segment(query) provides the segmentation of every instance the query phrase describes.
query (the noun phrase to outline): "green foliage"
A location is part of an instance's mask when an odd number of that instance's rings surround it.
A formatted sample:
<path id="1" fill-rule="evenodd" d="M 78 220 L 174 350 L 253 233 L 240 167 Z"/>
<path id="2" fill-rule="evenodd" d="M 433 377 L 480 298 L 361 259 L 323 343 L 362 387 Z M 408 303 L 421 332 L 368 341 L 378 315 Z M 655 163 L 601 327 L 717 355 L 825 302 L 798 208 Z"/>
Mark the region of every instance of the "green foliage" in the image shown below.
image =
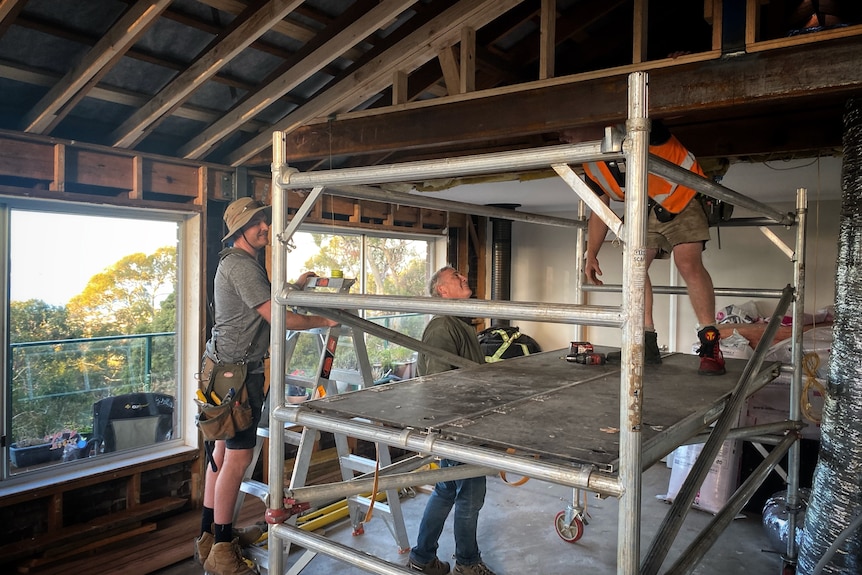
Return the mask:
<path id="1" fill-rule="evenodd" d="M 67 306 L 68 320 L 71 326 L 78 329 L 87 337 L 147 332 L 157 313 L 159 298 L 175 292 L 176 276 L 176 247 L 163 247 L 150 256 L 139 253 L 126 256 L 102 272 L 93 276 L 82 293 L 72 298 Z"/>
<path id="2" fill-rule="evenodd" d="M 419 296 L 424 294 L 426 279 L 425 262 L 428 254 L 419 252 L 417 245 L 425 246 L 425 242 L 418 242 L 401 238 L 367 237 L 366 242 L 366 256 L 367 282 L 366 293 L 371 294 L 402 295 Z M 325 273 L 332 269 L 341 269 L 345 277 L 360 278 L 362 262 L 361 256 L 361 237 L 348 235 L 340 236 L 320 234 L 312 234 L 315 242 L 320 248 L 318 254 L 306 261 L 306 267 L 311 270 L 320 270 Z"/>
<path id="3" fill-rule="evenodd" d="M 366 238 L 365 260 L 366 284 L 365 293 L 410 296 L 421 296 L 425 294 L 427 277 L 426 267 L 427 253 L 427 242 L 399 238 L 370 237 Z M 318 253 L 306 262 L 307 269 L 316 270 L 326 273 L 332 269 L 341 269 L 345 277 L 360 277 L 362 269 L 361 248 L 362 236 L 344 235 L 312 234 L 315 244 L 320 248 Z M 374 366 L 379 366 L 383 373 L 392 369 L 393 363 L 411 361 L 416 356 L 414 351 L 375 337 L 366 337 L 366 345 L 370 362 Z M 368 310 L 366 317 L 400 333 L 419 339 L 427 321 L 426 315 L 406 314 L 395 314 Z M 352 370 L 359 368 L 351 342 L 346 340 L 340 343 L 335 360 L 335 368 Z M 310 347 L 302 346 L 300 341 L 295 353 L 297 358 L 315 353 Z"/>
<path id="4" fill-rule="evenodd" d="M 10 302 L 9 331 L 10 343 L 20 343 L 81 337 L 67 324 L 67 312 L 65 307 L 51 305 L 41 300 L 32 299 L 24 302 Z"/>
<path id="5" fill-rule="evenodd" d="M 165 247 L 148 256 L 139 253 L 127 256 L 101 273 L 93 276 L 82 293 L 72 298 L 66 307 L 52 306 L 40 300 L 10 303 L 10 330 L 12 378 L 12 443 L 37 442 L 62 430 L 82 430 L 92 426 L 93 404 L 104 397 L 138 391 L 156 391 L 176 395 L 176 338 L 172 333 L 176 328 L 176 247 Z M 150 333 L 169 333 L 161 336 L 122 337 Z M 28 342 L 45 342 L 40 345 L 14 345 Z M 121 337 L 105 339 L 90 339 L 113 335 Z"/>
<path id="6" fill-rule="evenodd" d="M 172 332 L 176 330 L 176 317 L 177 313 L 176 304 L 176 291 L 169 294 L 161 303 L 160 307 L 156 311 L 150 329 L 145 331 L 157 333 L 160 332 Z"/>

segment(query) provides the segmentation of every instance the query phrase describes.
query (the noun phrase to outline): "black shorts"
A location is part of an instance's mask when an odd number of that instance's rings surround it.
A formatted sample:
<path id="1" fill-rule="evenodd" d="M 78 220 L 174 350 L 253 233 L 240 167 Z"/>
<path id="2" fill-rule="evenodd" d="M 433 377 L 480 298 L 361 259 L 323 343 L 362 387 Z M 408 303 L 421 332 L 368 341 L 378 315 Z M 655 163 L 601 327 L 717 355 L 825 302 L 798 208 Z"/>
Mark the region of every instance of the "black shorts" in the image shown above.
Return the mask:
<path id="1" fill-rule="evenodd" d="M 248 373 L 246 379 L 246 389 L 253 416 L 253 424 L 247 429 L 238 433 L 232 438 L 225 441 L 225 447 L 228 449 L 251 449 L 255 447 L 257 439 L 257 431 L 260 421 L 265 398 L 264 389 L 264 373 Z"/>

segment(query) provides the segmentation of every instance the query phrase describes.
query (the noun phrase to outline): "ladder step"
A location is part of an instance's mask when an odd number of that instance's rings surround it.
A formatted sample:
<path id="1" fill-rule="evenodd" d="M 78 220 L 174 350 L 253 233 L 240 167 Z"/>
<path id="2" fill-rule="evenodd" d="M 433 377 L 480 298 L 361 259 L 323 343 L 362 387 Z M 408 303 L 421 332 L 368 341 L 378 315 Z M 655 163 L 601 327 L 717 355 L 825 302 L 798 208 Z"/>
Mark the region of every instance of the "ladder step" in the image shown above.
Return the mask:
<path id="1" fill-rule="evenodd" d="M 301 387 L 306 388 L 313 387 L 315 380 L 314 378 L 304 377 L 297 375 L 291 375 L 285 375 L 285 385 L 292 384 Z"/>
<path id="2" fill-rule="evenodd" d="M 377 466 L 375 461 L 371 459 L 351 454 L 340 457 L 340 460 L 342 468 L 358 471 L 365 473 L 370 473 L 374 472 Z"/>
<path id="3" fill-rule="evenodd" d="M 240 488 L 242 492 L 256 497 L 264 502 L 268 499 L 269 489 L 268 485 L 259 481 L 251 479 L 247 479 L 242 482 Z"/>
<path id="4" fill-rule="evenodd" d="M 283 433 L 283 441 L 292 445 L 298 445 L 301 437 L 303 427 L 293 423 L 285 422 Z M 257 436 L 267 438 L 271 435 L 268 427 L 258 427 L 257 432 Z"/>
<path id="5" fill-rule="evenodd" d="M 330 375 L 330 380 L 335 380 L 356 385 L 361 385 L 365 383 L 360 372 L 355 370 L 333 369 Z"/>
<path id="6" fill-rule="evenodd" d="M 371 498 L 360 496 L 350 496 L 347 500 L 367 509 L 371 502 Z M 374 505 L 374 511 L 389 515 L 393 514 L 388 504 L 377 501 Z"/>

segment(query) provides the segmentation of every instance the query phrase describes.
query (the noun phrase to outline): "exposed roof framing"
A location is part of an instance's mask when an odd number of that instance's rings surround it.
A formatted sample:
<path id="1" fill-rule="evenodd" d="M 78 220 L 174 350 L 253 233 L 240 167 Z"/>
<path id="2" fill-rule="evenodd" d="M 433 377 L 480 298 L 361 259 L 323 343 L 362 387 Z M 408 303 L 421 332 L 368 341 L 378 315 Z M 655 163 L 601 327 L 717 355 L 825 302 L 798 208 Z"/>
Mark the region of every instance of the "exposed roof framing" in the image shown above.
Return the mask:
<path id="1" fill-rule="evenodd" d="M 793 0 L 722 4 L 721 0 L 649 2 L 618 0 L 0 0 L 0 128 L 237 167 L 269 168 L 272 130 L 288 132 L 291 163 L 303 170 L 365 165 L 558 143 L 560 130 L 577 130 L 588 140 L 604 125 L 624 117 L 625 77 L 633 70 L 650 70 L 650 115 L 664 118 L 700 157 L 741 158 L 771 154 L 815 154 L 840 148 L 842 103 L 862 88 L 862 9 L 851 2 L 841 15 L 851 25 L 815 33 L 791 35 Z"/>

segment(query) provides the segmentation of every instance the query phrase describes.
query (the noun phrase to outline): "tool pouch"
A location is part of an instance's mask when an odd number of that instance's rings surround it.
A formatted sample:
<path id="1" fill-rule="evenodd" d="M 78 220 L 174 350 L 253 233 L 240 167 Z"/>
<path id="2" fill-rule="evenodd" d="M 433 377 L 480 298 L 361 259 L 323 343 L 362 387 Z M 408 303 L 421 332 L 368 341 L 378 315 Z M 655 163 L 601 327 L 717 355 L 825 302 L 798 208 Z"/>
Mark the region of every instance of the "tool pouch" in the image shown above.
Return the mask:
<path id="1" fill-rule="evenodd" d="M 722 223 L 730 220 L 733 212 L 734 206 L 724 201 L 701 194 L 698 194 L 697 198 L 704 210 L 710 227 L 718 226 Z"/>
<path id="2" fill-rule="evenodd" d="M 649 204 L 652 208 L 658 221 L 662 223 L 666 223 L 671 221 L 675 218 L 677 214 L 671 212 L 663 207 L 659 203 L 649 198 Z"/>
<path id="3" fill-rule="evenodd" d="M 199 389 L 201 393 L 197 396 L 198 412 L 196 423 L 205 441 L 225 440 L 234 437 L 237 432 L 246 430 L 252 425 L 253 417 L 245 385 L 247 370 L 247 363 L 217 363 L 205 355 L 199 377 Z"/>

